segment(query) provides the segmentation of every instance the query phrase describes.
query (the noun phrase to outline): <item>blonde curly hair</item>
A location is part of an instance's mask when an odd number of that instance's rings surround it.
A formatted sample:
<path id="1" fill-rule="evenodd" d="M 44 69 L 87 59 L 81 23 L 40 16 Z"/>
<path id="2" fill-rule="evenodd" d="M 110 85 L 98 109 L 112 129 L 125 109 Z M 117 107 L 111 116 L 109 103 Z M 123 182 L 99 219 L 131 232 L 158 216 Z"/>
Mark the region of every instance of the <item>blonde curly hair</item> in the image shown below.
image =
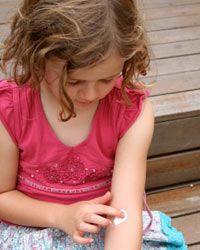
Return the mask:
<path id="1" fill-rule="evenodd" d="M 14 79 L 17 84 L 21 85 L 30 81 L 33 87 L 38 87 L 44 76 L 45 68 L 45 60 L 55 57 L 66 61 L 62 74 L 59 81 L 61 110 L 60 117 L 63 122 L 75 115 L 73 104 L 66 92 L 67 77 L 67 73 L 72 70 L 89 66 L 94 66 L 103 61 L 114 50 L 118 51 L 121 57 L 126 59 L 122 73 L 123 77 L 122 88 L 122 96 L 127 104 L 130 105 L 130 101 L 126 95 L 125 88 L 139 88 L 133 84 L 133 79 L 137 79 L 140 75 L 145 75 L 148 69 L 150 58 L 144 29 L 134 0 L 30 0 L 24 0 L 17 12 L 13 18 L 11 26 L 11 31 L 4 43 L 4 49 L 1 55 L 1 68 L 5 74 L 8 70 L 8 64 L 10 68 L 10 79 Z"/>

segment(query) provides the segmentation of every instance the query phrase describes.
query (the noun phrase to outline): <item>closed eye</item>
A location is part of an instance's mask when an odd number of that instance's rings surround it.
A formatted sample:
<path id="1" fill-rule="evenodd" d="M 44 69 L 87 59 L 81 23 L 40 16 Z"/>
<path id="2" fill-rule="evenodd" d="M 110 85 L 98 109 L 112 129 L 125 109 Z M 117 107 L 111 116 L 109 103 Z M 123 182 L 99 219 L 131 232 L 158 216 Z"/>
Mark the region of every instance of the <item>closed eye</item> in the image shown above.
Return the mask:
<path id="1" fill-rule="evenodd" d="M 102 79 L 101 82 L 105 83 L 109 83 L 113 81 L 113 79 Z"/>
<path id="2" fill-rule="evenodd" d="M 68 84 L 74 86 L 81 84 L 83 82 L 81 80 L 77 80 L 75 81 L 69 81 Z"/>

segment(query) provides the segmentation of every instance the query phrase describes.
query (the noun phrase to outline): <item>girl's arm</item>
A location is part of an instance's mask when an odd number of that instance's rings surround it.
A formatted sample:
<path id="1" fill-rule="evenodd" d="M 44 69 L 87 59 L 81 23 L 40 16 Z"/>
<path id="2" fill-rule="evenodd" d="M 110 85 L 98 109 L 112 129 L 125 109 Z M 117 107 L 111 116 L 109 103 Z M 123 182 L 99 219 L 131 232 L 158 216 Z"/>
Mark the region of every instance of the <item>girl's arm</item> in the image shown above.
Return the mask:
<path id="1" fill-rule="evenodd" d="M 140 250 L 142 241 L 142 219 L 143 197 L 145 185 L 146 169 L 146 162 L 148 150 L 151 142 L 153 132 L 154 122 L 152 107 L 149 101 L 145 99 L 143 110 L 140 116 L 137 120 L 119 141 L 116 153 L 115 163 L 112 182 L 111 192 L 113 197 L 110 205 L 119 209 L 125 209 L 128 214 L 128 219 L 120 224 L 117 225 L 112 224 L 106 228 L 105 242 L 105 250 L 119 250 L 123 249 L 130 250 Z"/>
<path id="2" fill-rule="evenodd" d="M 54 211 L 56 205 L 50 203 L 38 201 L 27 196 L 16 190 L 15 191 L 16 186 L 18 167 L 18 162 L 19 152 L 17 146 L 13 142 L 5 128 L 0 121 L 0 138 L 1 136 L 0 145 L 0 220 L 5 220 L 16 224 L 33 226 L 44 227 L 51 226 L 52 224 Z"/>

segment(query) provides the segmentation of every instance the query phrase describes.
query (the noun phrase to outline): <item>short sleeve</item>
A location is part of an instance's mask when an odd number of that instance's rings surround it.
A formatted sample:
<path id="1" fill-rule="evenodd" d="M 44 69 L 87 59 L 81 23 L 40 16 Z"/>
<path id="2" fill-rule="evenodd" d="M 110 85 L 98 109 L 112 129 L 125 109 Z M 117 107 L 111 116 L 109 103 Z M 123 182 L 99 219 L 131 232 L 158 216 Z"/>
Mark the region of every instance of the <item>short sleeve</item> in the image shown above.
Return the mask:
<path id="1" fill-rule="evenodd" d="M 14 143 L 17 145 L 18 144 L 16 125 L 17 127 L 16 120 L 16 115 L 14 109 L 14 94 L 16 87 L 16 85 L 9 83 L 6 81 L 0 81 L 0 119 L 3 124 L 7 130 L 11 137 Z"/>
<path id="2" fill-rule="evenodd" d="M 132 125 L 136 120 L 139 116 L 142 111 L 144 101 L 149 95 L 149 91 L 145 89 L 146 90 L 129 90 L 127 91 L 127 95 L 133 104 L 130 106 L 127 105 L 123 102 L 118 102 L 116 109 L 118 114 L 117 113 L 116 120 L 116 128 L 118 136 L 118 139 L 120 139 Z"/>

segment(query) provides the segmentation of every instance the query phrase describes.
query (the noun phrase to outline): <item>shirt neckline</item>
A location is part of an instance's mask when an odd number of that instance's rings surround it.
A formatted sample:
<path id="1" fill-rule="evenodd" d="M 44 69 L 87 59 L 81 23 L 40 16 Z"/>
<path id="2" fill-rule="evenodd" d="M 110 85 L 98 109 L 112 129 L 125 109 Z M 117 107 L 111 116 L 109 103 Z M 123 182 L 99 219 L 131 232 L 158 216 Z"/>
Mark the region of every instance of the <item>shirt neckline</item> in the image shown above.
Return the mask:
<path id="1" fill-rule="evenodd" d="M 100 107 L 102 104 L 102 98 L 101 101 L 100 99 L 98 104 L 92 120 L 91 122 L 91 126 L 90 131 L 87 137 L 83 141 L 76 145 L 72 146 L 70 146 L 61 141 L 56 134 L 49 122 L 44 111 L 44 110 L 41 99 L 41 93 L 39 89 L 37 92 L 37 100 L 39 107 L 39 108 L 41 112 L 42 118 L 47 128 L 51 134 L 51 135 L 54 139 L 57 145 L 64 147 L 64 149 L 73 149 L 78 148 L 84 145 L 89 141 L 92 136 L 93 132 L 94 133 L 96 121 L 97 121 L 98 114 L 100 111 Z"/>

